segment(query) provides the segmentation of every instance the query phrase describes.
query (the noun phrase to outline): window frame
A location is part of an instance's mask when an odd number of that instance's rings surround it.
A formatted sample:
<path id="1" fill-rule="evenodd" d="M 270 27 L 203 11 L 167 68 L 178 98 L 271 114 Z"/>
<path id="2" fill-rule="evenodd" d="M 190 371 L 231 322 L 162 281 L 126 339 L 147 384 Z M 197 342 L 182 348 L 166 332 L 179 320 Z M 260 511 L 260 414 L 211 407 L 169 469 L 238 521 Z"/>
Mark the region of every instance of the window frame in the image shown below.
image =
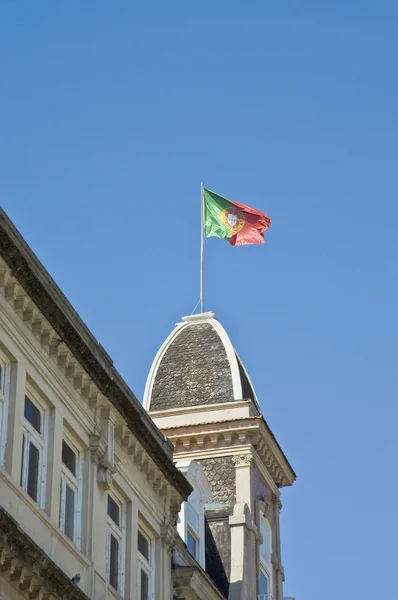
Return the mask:
<path id="1" fill-rule="evenodd" d="M 148 600 L 153 600 L 155 596 L 155 542 L 154 537 L 150 530 L 140 521 L 137 528 L 137 600 L 141 600 L 141 575 L 143 570 L 148 577 Z M 138 548 L 138 532 L 140 532 L 146 539 L 148 541 L 149 549 L 148 555 L 149 559 L 142 555 Z"/>
<path id="2" fill-rule="evenodd" d="M 195 553 L 193 556 L 198 563 L 200 559 L 201 536 L 199 531 L 200 523 L 200 515 L 192 503 L 188 500 L 186 501 L 184 506 L 185 512 L 186 535 L 185 542 L 188 549 L 188 534 L 192 537 L 195 542 Z M 194 512 L 197 517 L 198 528 L 193 524 L 189 518 L 189 508 Z"/>
<path id="3" fill-rule="evenodd" d="M 107 584 L 121 596 L 124 596 L 125 582 L 126 558 L 126 504 L 119 494 L 113 489 L 107 492 L 106 497 L 106 516 L 107 520 L 106 541 L 106 566 Z M 119 545 L 118 558 L 118 570 L 117 589 L 110 582 L 110 569 L 111 547 L 111 535 L 117 540 Z M 120 525 L 118 526 L 108 513 L 108 499 L 109 495 L 119 508 Z"/>
<path id="4" fill-rule="evenodd" d="M 259 572 L 258 576 L 259 596 L 259 600 L 270 600 L 273 598 L 272 589 L 273 582 L 272 573 L 272 529 L 271 525 L 264 515 L 260 514 L 260 532 L 262 537 L 262 541 L 259 545 Z M 261 575 L 262 573 L 267 580 L 268 591 L 264 598 L 262 594 L 260 594 L 260 581 Z M 261 546 L 265 546 L 266 553 L 264 557 L 261 551 Z M 265 530 L 265 536 L 263 533 Z"/>
<path id="5" fill-rule="evenodd" d="M 8 418 L 8 414 L 10 391 L 10 362 L 1 351 L 0 354 L 0 467 L 5 467 L 5 454 L 7 442 Z"/>
<path id="6" fill-rule="evenodd" d="M 64 430 L 61 445 L 61 462 L 60 485 L 59 512 L 59 528 L 63 533 L 79 550 L 81 549 L 82 507 L 82 482 L 83 454 L 82 450 L 68 432 Z M 66 501 L 66 483 L 74 491 L 75 495 L 73 534 L 73 539 L 69 538 L 65 531 L 65 521 L 66 513 L 65 509 Z M 64 441 L 76 455 L 76 474 L 73 474 L 62 460 L 62 448 Z"/>
<path id="7" fill-rule="evenodd" d="M 182 503 L 177 522 L 177 530 L 180 536 L 187 546 L 187 513 L 189 512 L 188 503 L 197 516 L 197 519 L 189 528 L 190 535 L 195 538 L 197 546 L 197 555 L 195 559 L 202 568 L 206 569 L 205 542 L 205 505 L 211 501 L 213 497 L 211 487 L 207 479 L 202 465 L 197 461 L 187 459 L 176 463 L 177 468 L 184 474 L 193 488 L 191 493 L 186 501 Z"/>
<path id="8" fill-rule="evenodd" d="M 48 434 L 48 409 L 31 387 L 27 385 L 25 390 L 24 401 L 24 412 L 27 397 L 40 413 L 41 419 L 41 430 L 40 434 L 24 415 L 22 434 L 21 476 L 21 487 L 40 508 L 44 509 L 46 498 L 45 490 L 46 486 L 47 462 Z M 39 460 L 37 490 L 37 499 L 32 498 L 28 492 L 29 474 L 30 443 L 39 451 Z"/>

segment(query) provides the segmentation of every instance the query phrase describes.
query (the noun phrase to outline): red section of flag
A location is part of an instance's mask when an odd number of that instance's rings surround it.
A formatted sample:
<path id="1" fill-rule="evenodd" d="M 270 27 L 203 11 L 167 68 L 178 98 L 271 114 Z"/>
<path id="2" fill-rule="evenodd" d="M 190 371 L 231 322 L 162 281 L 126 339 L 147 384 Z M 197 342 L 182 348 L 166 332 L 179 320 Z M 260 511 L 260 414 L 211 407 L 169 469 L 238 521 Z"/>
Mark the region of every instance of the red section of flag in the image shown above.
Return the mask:
<path id="1" fill-rule="evenodd" d="M 270 227 L 271 221 L 268 216 L 264 213 L 248 206 L 234 201 L 231 202 L 237 209 L 243 213 L 244 221 L 245 221 L 243 227 L 232 236 L 229 240 L 230 244 L 236 246 L 251 244 L 260 244 L 264 243 L 264 231 Z"/>

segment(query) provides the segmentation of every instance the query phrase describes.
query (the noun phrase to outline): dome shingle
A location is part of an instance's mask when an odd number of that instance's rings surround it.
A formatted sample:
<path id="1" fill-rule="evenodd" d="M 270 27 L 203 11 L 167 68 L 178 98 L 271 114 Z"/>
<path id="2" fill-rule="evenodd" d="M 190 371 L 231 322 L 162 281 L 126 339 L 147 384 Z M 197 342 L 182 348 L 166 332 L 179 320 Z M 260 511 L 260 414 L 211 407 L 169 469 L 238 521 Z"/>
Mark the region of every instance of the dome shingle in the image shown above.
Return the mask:
<path id="1" fill-rule="evenodd" d="M 144 400 L 144 405 L 147 410 L 165 410 L 182 407 L 221 403 L 250 398 L 257 404 L 256 396 L 247 374 L 224 329 L 211 312 L 183 318 L 161 347 L 152 366 L 147 382 Z"/>

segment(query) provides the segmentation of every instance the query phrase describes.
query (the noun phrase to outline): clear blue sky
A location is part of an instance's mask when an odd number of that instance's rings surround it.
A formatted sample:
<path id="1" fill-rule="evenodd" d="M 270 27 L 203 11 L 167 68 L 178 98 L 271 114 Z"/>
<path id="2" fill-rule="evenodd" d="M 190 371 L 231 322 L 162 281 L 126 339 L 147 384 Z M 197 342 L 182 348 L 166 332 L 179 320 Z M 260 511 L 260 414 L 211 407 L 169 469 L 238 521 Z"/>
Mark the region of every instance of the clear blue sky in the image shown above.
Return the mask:
<path id="1" fill-rule="evenodd" d="M 254 382 L 265 416 L 299 476 L 294 488 L 283 490 L 283 560 L 286 571 L 285 594 L 301 600 L 378 599 L 396 596 L 397 522 L 397 318 L 398 124 L 397 37 L 398 9 L 397 1 L 355 0 L 158 1 L 98 0 L 4 0 L 0 8 L 0 202 L 141 399 L 149 366 L 159 346 L 180 316 L 190 313 L 198 298 L 200 182 L 226 196 L 266 211 L 273 221 L 265 246 L 235 248 L 213 237 L 206 245 L 206 304 L 226 327 Z"/>

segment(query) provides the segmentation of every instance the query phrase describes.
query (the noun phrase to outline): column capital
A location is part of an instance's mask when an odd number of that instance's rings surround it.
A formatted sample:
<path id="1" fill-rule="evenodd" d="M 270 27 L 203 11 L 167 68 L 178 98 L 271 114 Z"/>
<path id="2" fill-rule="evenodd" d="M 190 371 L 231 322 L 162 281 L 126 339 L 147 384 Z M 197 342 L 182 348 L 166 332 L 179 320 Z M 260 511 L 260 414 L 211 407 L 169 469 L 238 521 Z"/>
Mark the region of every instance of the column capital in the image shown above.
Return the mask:
<path id="1" fill-rule="evenodd" d="M 235 467 L 235 468 L 244 467 L 248 467 L 252 466 L 253 462 L 253 455 L 249 453 L 241 455 L 233 455 L 232 457 L 232 461 Z"/>

